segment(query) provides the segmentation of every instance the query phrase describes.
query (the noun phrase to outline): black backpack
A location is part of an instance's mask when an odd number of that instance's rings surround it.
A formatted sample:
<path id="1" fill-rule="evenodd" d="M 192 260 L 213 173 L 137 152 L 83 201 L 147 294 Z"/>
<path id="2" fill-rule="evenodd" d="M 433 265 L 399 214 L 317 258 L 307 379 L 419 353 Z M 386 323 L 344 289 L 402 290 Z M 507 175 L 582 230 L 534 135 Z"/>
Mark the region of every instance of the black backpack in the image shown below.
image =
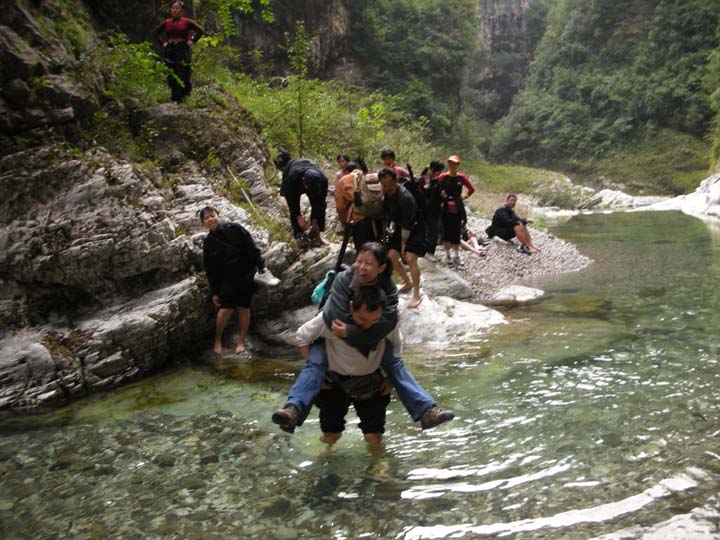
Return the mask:
<path id="1" fill-rule="evenodd" d="M 416 205 L 416 221 L 420 221 L 427 215 L 428 205 L 428 200 L 424 189 L 423 188 L 424 182 L 422 178 L 416 178 L 413 173 L 411 166 L 407 163 L 407 168 L 410 173 L 410 178 L 401 178 L 401 183 L 414 197 Z"/>

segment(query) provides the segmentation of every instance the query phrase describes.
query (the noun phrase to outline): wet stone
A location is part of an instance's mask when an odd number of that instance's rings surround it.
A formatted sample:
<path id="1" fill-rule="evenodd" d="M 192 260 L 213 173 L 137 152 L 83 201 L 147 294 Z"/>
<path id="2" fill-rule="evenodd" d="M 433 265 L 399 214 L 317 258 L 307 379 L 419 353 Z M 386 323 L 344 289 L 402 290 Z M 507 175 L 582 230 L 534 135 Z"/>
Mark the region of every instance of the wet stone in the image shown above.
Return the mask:
<path id="1" fill-rule="evenodd" d="M 200 464 L 205 465 L 219 462 L 219 457 L 216 455 L 208 455 L 200 458 Z"/>
<path id="2" fill-rule="evenodd" d="M 262 513 L 262 517 L 267 518 L 277 517 L 281 517 L 289 513 L 292 508 L 292 504 L 288 499 L 284 498 L 279 498 L 271 503 L 269 506 L 264 509 Z"/>
<path id="3" fill-rule="evenodd" d="M 299 533 L 298 531 L 284 526 L 282 526 L 277 529 L 275 536 L 275 540 L 295 540 L 300 537 Z"/>
<path id="4" fill-rule="evenodd" d="M 178 485 L 181 489 L 186 489 L 191 490 L 204 488 L 206 486 L 206 482 L 200 477 L 191 475 L 183 478 L 179 480 Z"/>
<path id="5" fill-rule="evenodd" d="M 153 463 L 161 467 L 168 468 L 174 466 L 176 462 L 176 458 L 172 455 L 168 454 L 161 454 L 153 458 Z"/>

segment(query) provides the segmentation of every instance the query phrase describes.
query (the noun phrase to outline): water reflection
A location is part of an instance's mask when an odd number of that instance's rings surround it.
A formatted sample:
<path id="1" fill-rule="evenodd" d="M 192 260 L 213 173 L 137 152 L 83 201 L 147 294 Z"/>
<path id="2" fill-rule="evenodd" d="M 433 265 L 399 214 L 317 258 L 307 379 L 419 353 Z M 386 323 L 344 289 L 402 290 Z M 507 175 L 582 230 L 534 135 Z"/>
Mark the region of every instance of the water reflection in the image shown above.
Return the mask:
<path id="1" fill-rule="evenodd" d="M 6 538 L 281 538 L 285 539 L 498 537 L 531 539 L 598 538 L 619 540 L 653 534 L 663 537 L 719 538 L 720 437 L 720 291 L 720 249 L 702 223 L 678 214 L 618 214 L 577 217 L 554 232 L 573 241 L 597 263 L 580 273 L 531 283 L 548 291 L 544 298 L 531 306 L 504 309 L 510 322 L 478 340 L 428 358 L 419 350 L 406 358 L 414 373 L 440 402 L 456 410 L 457 420 L 436 430 L 421 432 L 396 401 L 390 406 L 384 453 L 369 453 L 354 420 L 342 440 L 331 449 L 320 442 L 316 416 L 291 437 L 279 432 L 268 417 L 282 401 L 300 364 L 275 357 L 203 367 L 186 367 L 46 415 L 0 421 L 0 528 Z"/>

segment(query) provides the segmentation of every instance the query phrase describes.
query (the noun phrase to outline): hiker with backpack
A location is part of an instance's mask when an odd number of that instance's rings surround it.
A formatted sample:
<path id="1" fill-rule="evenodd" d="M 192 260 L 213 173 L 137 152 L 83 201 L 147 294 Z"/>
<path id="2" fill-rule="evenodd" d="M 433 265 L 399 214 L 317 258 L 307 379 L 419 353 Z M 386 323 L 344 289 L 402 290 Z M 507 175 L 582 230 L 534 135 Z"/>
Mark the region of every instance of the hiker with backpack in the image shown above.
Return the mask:
<path id="1" fill-rule="evenodd" d="M 245 342 L 250 322 L 250 303 L 256 289 L 254 278 L 256 271 L 261 275 L 265 275 L 268 284 L 276 284 L 276 280 L 265 266 L 264 261 L 249 232 L 239 224 L 231 222 L 221 223 L 217 210 L 209 205 L 200 210 L 199 215 L 202 225 L 209 231 L 203 243 L 203 259 L 214 306 L 218 309 L 216 320 L 213 350 L 215 354 L 222 354 L 222 335 L 234 311 L 237 310 L 239 335 L 235 353 L 245 352 Z"/>
<path id="2" fill-rule="evenodd" d="M 387 249 L 379 243 L 370 242 L 361 246 L 354 266 L 337 275 L 322 313 L 325 325 L 332 333 L 361 354 L 365 362 L 371 354 L 396 328 L 398 321 L 398 294 L 396 286 L 392 279 L 392 267 L 388 263 Z M 310 345 L 308 351 L 302 350 L 307 361 L 289 392 L 285 406 L 275 411 L 271 420 L 280 426 L 282 430 L 291 433 L 304 422 L 323 383 L 327 369 L 324 344 L 321 340 Z M 438 407 L 427 391 L 419 385 L 405 366 L 399 354 L 401 350 L 395 350 L 386 344 L 380 365 L 404 406 L 414 421 L 420 421 L 422 429 L 430 429 L 454 418 L 454 412 Z M 382 291 L 387 299 L 380 320 L 365 329 L 352 317 L 350 302 L 356 290 L 365 287 L 373 287 Z"/>
<path id="3" fill-rule="evenodd" d="M 467 220 L 466 212 L 463 200 L 469 198 L 474 192 L 474 187 L 467 176 L 463 173 L 458 172 L 460 158 L 456 155 L 451 155 L 447 161 L 449 171 L 440 175 L 439 180 L 440 195 L 442 200 L 442 219 L 443 231 L 442 238 L 446 253 L 448 267 L 453 265 L 460 266 L 459 254 L 462 226 Z M 463 195 L 463 186 L 468 191 Z M 455 256 L 451 258 L 451 248 Z"/>
<path id="4" fill-rule="evenodd" d="M 426 254 L 425 225 L 418 211 L 418 205 L 415 197 L 405 186 L 400 184 L 395 169 L 387 167 L 382 169 L 378 175 L 380 180 L 384 196 L 383 205 L 386 227 L 385 243 L 389 250 L 389 256 L 395 270 L 399 275 L 403 283 L 400 293 L 413 291 L 413 296 L 406 306 L 410 309 L 417 308 L 421 302 L 420 289 L 420 271 L 417 260 Z M 410 277 L 404 267 L 403 261 L 407 262 L 410 272 Z"/>
<path id="5" fill-rule="evenodd" d="M 280 151 L 274 163 L 282 172 L 282 180 L 280 193 L 286 200 L 288 206 L 293 234 L 296 239 L 301 240 L 305 237 L 305 231 L 310 227 L 310 241 L 312 246 L 327 245 L 321 234 L 325 229 L 326 198 L 328 191 L 328 181 L 326 176 L 315 162 L 305 158 L 290 159 L 290 154 L 286 151 Z M 301 212 L 300 201 L 303 193 L 308 197 L 311 207 L 311 220 L 309 225 Z"/>
<path id="6" fill-rule="evenodd" d="M 368 170 L 362 158 L 358 157 L 347 165 L 346 169 L 350 169 L 349 173 L 344 176 L 338 181 L 335 191 L 335 203 L 339 221 L 344 227 L 351 223 L 353 241 L 356 251 L 366 242 L 381 241 L 383 232 L 382 212 L 383 214 L 382 191 L 380 182 L 376 174 L 368 174 Z"/>

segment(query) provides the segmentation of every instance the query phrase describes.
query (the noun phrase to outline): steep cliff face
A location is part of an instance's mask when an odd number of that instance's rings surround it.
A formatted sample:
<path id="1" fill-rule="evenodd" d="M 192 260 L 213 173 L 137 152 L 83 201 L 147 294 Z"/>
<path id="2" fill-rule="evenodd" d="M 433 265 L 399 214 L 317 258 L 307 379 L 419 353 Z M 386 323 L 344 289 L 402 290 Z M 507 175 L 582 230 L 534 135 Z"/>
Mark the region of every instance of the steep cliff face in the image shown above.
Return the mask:
<path id="1" fill-rule="evenodd" d="M 208 204 L 218 209 L 223 219 L 239 222 L 251 231 L 271 270 L 284 280 L 279 286 L 256 295 L 253 310 L 258 319 L 306 303 L 312 288 L 329 265 L 329 250 L 316 249 L 300 254 L 282 241 L 270 243 L 267 227 L 284 217 L 276 189 L 264 177 L 268 156 L 254 119 L 228 95 L 221 104 L 210 102 L 201 107 L 178 106 L 172 103 L 121 111 L 103 91 L 103 76 L 91 76 L 75 68 L 97 40 L 94 28 L 100 26 L 81 0 L 45 0 L 40 9 L 35 2 L 15 0 L 0 16 L 0 134 L 3 138 L 0 150 L 0 409 L 54 404 L 125 383 L 205 347 L 212 330 L 213 311 L 202 269 L 202 241 L 205 233 L 198 220 L 198 210 Z M 89 137 L 85 122 L 96 110 L 115 119 L 98 127 L 104 140 L 136 137 L 137 142 L 151 125 L 152 136 L 141 141 L 148 153 L 143 157 L 104 148 Z M 241 190 L 243 205 L 229 193 Z M 240 180 L 231 182 L 229 170 Z"/>
<path id="2" fill-rule="evenodd" d="M 265 22 L 260 13 L 246 14 L 232 13 L 237 33 L 230 41 L 241 52 L 240 57 L 246 69 L 271 74 L 281 74 L 287 67 L 287 55 L 283 47 L 286 33 L 293 34 L 296 21 L 302 21 L 309 37 L 311 50 L 310 67 L 311 74 L 321 76 L 337 59 L 337 52 L 349 31 L 348 14 L 342 0 L 277 0 L 272 3 L 272 9 L 275 19 L 273 23 Z M 158 0 L 117 2 L 108 0 L 98 0 L 87 4 L 97 22 L 99 29 L 125 33 L 133 42 L 152 41 L 151 30 L 167 16 L 167 2 Z M 185 2 L 185 14 L 190 17 L 196 17 L 203 23 L 207 23 L 210 30 L 217 26 L 217 14 L 205 8 L 201 2 L 195 10 L 192 2 Z"/>
<path id="3" fill-rule="evenodd" d="M 478 91 L 481 97 L 476 105 L 480 116 L 490 121 L 496 120 L 504 115 L 509 108 L 513 97 L 522 87 L 526 78 L 533 51 L 544 31 L 545 3 L 541 0 L 480 0 L 478 20 L 481 51 L 471 69 L 470 86 Z"/>

